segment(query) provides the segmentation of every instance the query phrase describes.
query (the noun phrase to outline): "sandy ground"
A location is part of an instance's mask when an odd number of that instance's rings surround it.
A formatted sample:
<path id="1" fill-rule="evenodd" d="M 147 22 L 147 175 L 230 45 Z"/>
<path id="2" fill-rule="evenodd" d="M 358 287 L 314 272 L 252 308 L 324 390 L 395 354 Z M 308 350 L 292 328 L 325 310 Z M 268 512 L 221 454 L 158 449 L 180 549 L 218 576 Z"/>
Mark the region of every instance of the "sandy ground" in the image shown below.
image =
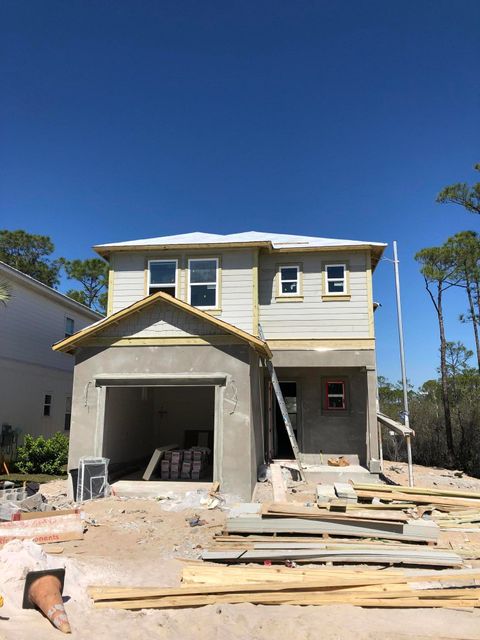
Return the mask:
<path id="1" fill-rule="evenodd" d="M 152 610 L 137 612 L 94 609 L 86 593 L 88 585 L 173 586 L 179 583 L 183 563 L 181 558 L 195 559 L 223 526 L 225 512 L 196 507 L 178 511 L 165 510 L 172 505 L 154 500 L 109 498 L 84 505 L 89 528 L 83 540 L 60 543 L 63 554 L 46 556 L 40 548 L 32 543 L 10 543 L 0 550 L 0 592 L 6 602 L 0 613 L 0 633 L 0 640 L 50 640 L 62 636 L 38 612 L 22 610 L 23 579 L 26 571 L 45 566 L 66 566 L 66 582 L 64 592 L 66 608 L 73 630 L 72 639 L 167 639 L 197 640 L 201 638 L 242 640 L 331 639 L 379 640 L 420 638 L 480 640 L 480 611 L 442 610 L 369 610 L 347 605 L 316 607 L 233 605 L 209 606 L 197 609 L 160 611 Z M 424 486 L 455 487 L 480 491 L 480 480 L 455 475 L 444 470 L 415 467 L 416 481 Z M 387 463 L 385 471 L 395 482 L 406 482 L 406 468 L 400 463 Z M 57 503 L 62 503 L 65 483 L 57 481 L 41 488 Z M 202 526 L 190 527 L 189 521 L 196 513 L 206 522 Z M 267 484 L 258 493 L 268 495 Z"/>

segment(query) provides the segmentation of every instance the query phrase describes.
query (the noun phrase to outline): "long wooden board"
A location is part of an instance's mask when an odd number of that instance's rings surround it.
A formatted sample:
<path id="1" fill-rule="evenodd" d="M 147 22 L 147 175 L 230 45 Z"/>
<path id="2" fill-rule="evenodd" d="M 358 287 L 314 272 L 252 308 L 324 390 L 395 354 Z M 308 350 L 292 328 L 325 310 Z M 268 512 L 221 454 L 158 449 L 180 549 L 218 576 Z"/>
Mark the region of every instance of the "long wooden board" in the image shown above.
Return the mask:
<path id="1" fill-rule="evenodd" d="M 479 500 L 470 500 L 463 498 L 446 497 L 399 492 L 400 491 L 390 492 L 380 491 L 372 489 L 360 489 L 355 487 L 358 498 L 377 498 L 381 500 L 392 501 L 398 501 L 413 502 L 419 504 L 426 504 L 465 507 L 474 507 L 478 508 L 479 504 Z"/>

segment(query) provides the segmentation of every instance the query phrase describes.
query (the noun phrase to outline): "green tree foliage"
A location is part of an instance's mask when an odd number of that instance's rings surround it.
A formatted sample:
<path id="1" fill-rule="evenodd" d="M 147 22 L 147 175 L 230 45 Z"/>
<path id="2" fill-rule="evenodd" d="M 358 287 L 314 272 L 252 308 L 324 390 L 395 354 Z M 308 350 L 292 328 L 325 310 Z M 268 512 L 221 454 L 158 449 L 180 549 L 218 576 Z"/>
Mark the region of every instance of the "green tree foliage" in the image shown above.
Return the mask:
<path id="1" fill-rule="evenodd" d="M 0 231 L 0 260 L 26 274 L 53 288 L 59 283 L 60 260 L 52 260 L 48 257 L 54 252 L 54 245 L 48 236 L 30 234 L 23 230 L 11 231 L 4 229 Z"/>
<path id="2" fill-rule="evenodd" d="M 47 439 L 42 436 L 36 438 L 27 434 L 25 437 L 24 444 L 18 448 L 16 464 L 17 469 L 24 473 L 42 473 L 54 475 L 59 475 L 65 472 L 65 468 L 68 458 L 69 438 L 64 434 L 58 431 L 55 435 Z"/>
<path id="3" fill-rule="evenodd" d="M 449 248 L 443 246 L 422 249 L 415 255 L 415 259 L 420 263 L 422 275 L 424 276 L 425 286 L 434 306 L 437 316 L 440 341 L 440 366 L 443 410 L 447 449 L 452 461 L 455 454 L 452 427 L 450 401 L 448 391 L 448 376 L 446 358 L 447 341 L 445 332 L 444 309 L 444 293 L 458 282 L 457 266 L 453 255 Z"/>
<path id="4" fill-rule="evenodd" d="M 446 467 L 458 467 L 475 476 L 480 477 L 480 375 L 475 368 L 470 368 L 464 358 L 468 350 L 463 351 L 464 347 L 458 343 L 450 343 L 448 349 L 448 383 L 452 412 L 452 434 L 456 455 L 454 459 L 449 455 L 446 439 L 442 398 L 442 383 L 440 378 L 427 381 L 417 389 L 409 391 L 409 411 L 410 425 L 415 431 L 412 450 L 415 463 L 431 466 Z M 382 437 L 384 454 L 387 459 L 396 460 L 406 460 L 405 446 L 402 438 L 391 434 L 387 430 L 383 430 Z M 382 402 L 382 389 L 388 389 L 387 399 L 391 397 L 390 393 L 393 389 L 394 402 L 400 409 L 402 392 L 399 386 L 382 379 L 379 380 L 380 404 L 382 411 L 387 412 Z"/>
<path id="5" fill-rule="evenodd" d="M 106 291 L 108 282 L 108 264 L 101 259 L 93 258 L 85 260 L 67 260 L 63 259 L 62 263 L 69 279 L 79 282 L 82 288 L 68 290 L 66 295 L 92 309 L 105 313 L 107 295 Z"/>
<path id="6" fill-rule="evenodd" d="M 466 183 L 455 183 L 444 188 L 438 195 L 436 201 L 439 203 L 450 203 L 457 204 L 463 207 L 468 211 L 476 214 L 480 214 L 480 181 L 470 186 Z M 480 171 L 480 163 L 474 165 L 475 171 Z"/>
<path id="7" fill-rule="evenodd" d="M 477 366 L 480 372 L 480 239 L 477 233 L 473 231 L 463 231 L 449 238 L 445 244 L 445 249 L 451 256 L 456 266 L 456 270 L 453 279 L 455 285 L 464 288 L 466 293 L 468 304 L 468 309 L 467 313 L 460 316 L 461 322 L 471 322 L 473 329 L 477 361 Z"/>

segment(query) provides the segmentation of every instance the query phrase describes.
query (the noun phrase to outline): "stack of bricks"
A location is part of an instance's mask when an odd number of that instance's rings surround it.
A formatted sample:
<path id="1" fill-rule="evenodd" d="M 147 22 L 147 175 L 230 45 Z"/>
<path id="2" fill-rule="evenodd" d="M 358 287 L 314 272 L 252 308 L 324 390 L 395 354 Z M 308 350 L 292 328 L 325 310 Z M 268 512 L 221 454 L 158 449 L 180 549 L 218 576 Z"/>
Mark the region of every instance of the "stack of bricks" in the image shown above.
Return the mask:
<path id="1" fill-rule="evenodd" d="M 206 448 L 196 447 L 186 450 L 169 451 L 165 453 L 163 460 L 161 460 L 161 480 L 176 480 L 180 479 L 189 480 L 198 480 L 204 475 L 207 465 L 209 450 Z"/>

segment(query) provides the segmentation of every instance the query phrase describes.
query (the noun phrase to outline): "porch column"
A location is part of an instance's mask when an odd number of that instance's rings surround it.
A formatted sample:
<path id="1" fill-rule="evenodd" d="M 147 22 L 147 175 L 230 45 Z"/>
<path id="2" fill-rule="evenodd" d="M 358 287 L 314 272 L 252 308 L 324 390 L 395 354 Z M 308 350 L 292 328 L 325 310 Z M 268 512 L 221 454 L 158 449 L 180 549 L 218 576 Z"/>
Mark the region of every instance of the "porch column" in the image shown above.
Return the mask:
<path id="1" fill-rule="evenodd" d="M 369 470 L 373 473 L 380 473 L 380 457 L 378 439 L 377 406 L 376 394 L 377 388 L 376 369 L 373 367 L 366 367 L 367 405 L 367 462 Z"/>

